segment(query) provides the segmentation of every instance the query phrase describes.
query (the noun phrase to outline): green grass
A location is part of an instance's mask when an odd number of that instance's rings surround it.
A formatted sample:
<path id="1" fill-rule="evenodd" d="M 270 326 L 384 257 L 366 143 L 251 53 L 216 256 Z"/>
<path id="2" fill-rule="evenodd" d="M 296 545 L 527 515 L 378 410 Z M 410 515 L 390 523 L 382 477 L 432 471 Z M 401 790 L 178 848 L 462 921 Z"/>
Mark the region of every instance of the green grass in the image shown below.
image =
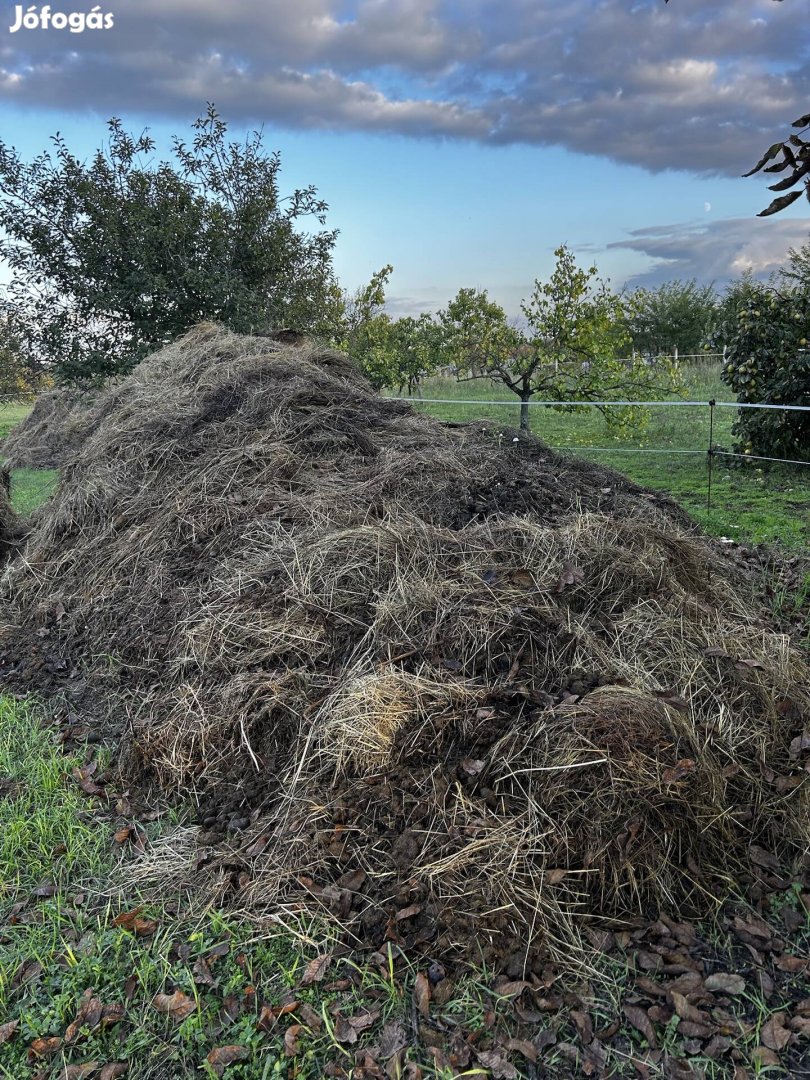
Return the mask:
<path id="1" fill-rule="evenodd" d="M 6 437 L 14 426 L 23 420 L 31 410 L 32 406 L 29 404 L 10 404 L 0 402 L 0 441 Z"/>
<path id="2" fill-rule="evenodd" d="M 709 443 L 709 409 L 674 404 L 649 408 L 646 430 L 624 438 L 611 435 L 598 411 L 592 407 L 574 412 L 532 406 L 530 413 L 531 429 L 552 447 L 573 447 L 576 453 L 617 470 L 644 486 L 667 492 L 680 502 L 710 534 L 755 543 L 778 543 L 794 549 L 807 544 L 810 534 L 810 467 L 784 466 L 760 467 L 764 464 L 715 456 L 712 481 L 711 508 L 708 508 L 708 459 L 706 453 L 691 455 L 677 453 L 683 450 L 707 450 Z M 442 419 L 461 421 L 487 417 L 502 425 L 516 427 L 519 422 L 519 403 L 506 388 L 483 381 L 463 382 L 439 378 L 426 381 L 421 390 L 423 398 L 461 399 L 465 404 L 419 404 L 419 397 L 412 398 L 415 405 Z M 720 381 L 718 366 L 698 364 L 687 372 L 688 400 L 734 400 L 729 388 Z M 731 451 L 735 408 L 717 408 L 714 415 L 713 444 Z M 479 405 L 480 401 L 512 401 L 511 407 Z M 668 451 L 660 454 L 623 452 L 638 449 Z"/>

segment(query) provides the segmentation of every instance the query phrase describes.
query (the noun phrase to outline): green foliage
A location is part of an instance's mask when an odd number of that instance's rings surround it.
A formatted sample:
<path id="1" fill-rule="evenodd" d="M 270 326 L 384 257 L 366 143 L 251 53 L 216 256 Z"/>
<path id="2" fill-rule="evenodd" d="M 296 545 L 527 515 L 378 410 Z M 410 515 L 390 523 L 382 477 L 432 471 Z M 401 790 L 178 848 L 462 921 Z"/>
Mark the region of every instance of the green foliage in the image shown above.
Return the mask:
<path id="1" fill-rule="evenodd" d="M 579 268 L 571 251 L 564 245 L 555 250 L 557 263 L 548 282 L 536 280 L 531 297 L 521 305 L 526 324 L 522 331 L 508 325 L 503 309 L 476 290 L 462 290 L 441 317 L 457 368 L 471 377 L 487 376 L 502 383 L 521 400 L 521 428 L 529 427 L 529 401 L 536 395 L 548 401 L 601 401 L 638 396 L 657 399 L 681 386 L 677 366 L 666 357 L 651 365 L 641 357 L 626 359 L 629 343 L 623 302 L 597 276 L 597 267 Z M 599 405 L 609 426 L 615 430 L 642 425 L 646 415 L 635 409 Z"/>
<path id="2" fill-rule="evenodd" d="M 25 163 L 14 148 L 0 141 L 0 255 L 12 269 L 9 312 L 35 358 L 52 362 L 59 379 L 68 382 L 98 380 L 129 370 L 147 352 L 167 342 L 201 319 L 215 319 L 240 332 L 272 326 L 319 332 L 331 324 L 340 299 L 330 262 L 336 233 L 323 230 L 310 235 L 299 228 L 309 218 L 323 226 L 327 207 L 311 186 L 282 199 L 279 187 L 280 155 L 266 152 L 260 132 L 240 143 L 228 142 L 227 127 L 212 105 L 194 124 L 191 144 L 173 139 L 173 160 L 157 162 L 151 157 L 156 145 L 147 132 L 132 137 L 117 118 L 108 122 L 108 139 L 87 164 L 79 160 L 57 133 L 52 149 Z"/>
<path id="3" fill-rule="evenodd" d="M 677 280 L 665 283 L 655 289 L 638 288 L 626 297 L 627 323 L 633 346 L 636 350 L 648 356 L 656 356 L 676 350 L 682 355 L 696 354 L 703 348 L 711 334 L 716 316 L 717 298 L 713 286 L 701 286 L 693 279 L 686 282 Z"/>
<path id="4" fill-rule="evenodd" d="M 744 176 L 750 176 L 762 169 L 767 174 L 787 172 L 782 179 L 769 186 L 769 190 L 786 194 L 779 194 L 758 216 L 763 217 L 773 215 L 783 210 L 801 197 L 803 192 L 810 201 L 810 117 L 808 112 L 793 122 L 792 126 L 798 130 L 789 136 L 786 140 L 772 144 L 752 169 Z"/>
<path id="5" fill-rule="evenodd" d="M 50 383 L 49 378 L 34 365 L 29 363 L 22 343 L 12 324 L 7 316 L 0 315 L 0 402 L 24 399 L 39 390 L 47 388 Z"/>
<path id="6" fill-rule="evenodd" d="M 341 320 L 334 336 L 335 343 L 356 361 L 376 388 L 394 388 L 412 393 L 421 379 L 435 371 L 441 357 L 441 334 L 432 317 L 425 313 L 416 318 L 407 316 L 393 321 L 384 310 L 386 288 L 394 267 L 387 265 L 372 275 L 369 283 L 350 296 L 343 294 Z"/>
<path id="7" fill-rule="evenodd" d="M 725 300 L 727 356 L 722 378 L 735 392 L 740 402 L 778 403 L 810 406 L 810 278 L 802 275 L 801 257 L 793 257 L 788 272 L 769 284 L 746 279 L 731 288 Z M 777 457 L 807 459 L 810 442 L 810 413 L 773 410 L 743 409 L 733 428 L 737 452 Z"/>
<path id="8" fill-rule="evenodd" d="M 490 300 L 486 291 L 462 287 L 445 310 L 439 312 L 438 317 L 443 339 L 444 351 L 448 364 L 455 366 L 459 373 L 474 377 L 488 376 L 508 369 L 519 342 L 519 333 L 508 325 L 506 314 L 501 306 Z"/>

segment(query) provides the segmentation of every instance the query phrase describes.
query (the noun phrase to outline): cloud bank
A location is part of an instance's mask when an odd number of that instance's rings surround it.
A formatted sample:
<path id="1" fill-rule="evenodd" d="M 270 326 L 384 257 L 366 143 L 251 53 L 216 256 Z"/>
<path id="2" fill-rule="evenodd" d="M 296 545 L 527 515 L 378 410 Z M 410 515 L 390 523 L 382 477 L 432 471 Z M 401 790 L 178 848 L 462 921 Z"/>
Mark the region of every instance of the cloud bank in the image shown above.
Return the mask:
<path id="1" fill-rule="evenodd" d="M 189 119 L 210 99 L 232 121 L 269 122 L 297 129 L 394 133 L 406 136 L 472 140 L 483 144 L 557 146 L 653 170 L 681 169 L 710 174 L 737 175 L 805 109 L 802 89 L 810 80 L 809 46 L 799 5 L 762 0 L 635 0 L 296 0 L 229 0 L 107 0 L 102 7 L 115 13 L 114 29 L 73 34 L 52 30 L 7 32 L 14 20 L 14 5 L 4 4 L 5 26 L 0 26 L 0 93 L 7 102 L 116 113 L 131 111 Z M 57 0 L 57 7 L 81 9 L 82 2 Z"/>

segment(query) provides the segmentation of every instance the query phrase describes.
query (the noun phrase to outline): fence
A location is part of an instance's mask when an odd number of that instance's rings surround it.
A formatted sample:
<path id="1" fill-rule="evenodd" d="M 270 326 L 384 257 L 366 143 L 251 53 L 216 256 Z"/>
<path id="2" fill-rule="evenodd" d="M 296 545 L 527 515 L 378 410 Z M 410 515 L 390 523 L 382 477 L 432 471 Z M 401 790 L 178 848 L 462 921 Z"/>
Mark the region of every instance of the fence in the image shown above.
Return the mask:
<path id="1" fill-rule="evenodd" d="M 782 458 L 724 450 L 714 445 L 715 419 L 715 409 L 750 409 L 810 412 L 810 406 L 757 403 L 726 402 L 709 399 L 702 401 L 669 400 L 665 401 L 607 400 L 587 401 L 569 401 L 531 400 L 527 403 L 530 408 L 538 408 L 559 406 L 604 408 L 609 407 L 699 407 L 709 409 L 709 429 L 708 444 L 705 449 L 604 447 L 567 445 L 550 446 L 553 450 L 573 452 L 678 455 L 697 455 L 706 457 L 708 468 L 707 495 L 707 508 L 711 509 L 713 464 L 716 458 L 726 458 L 775 463 L 794 466 L 810 466 L 810 460 Z M 411 398 L 414 404 L 426 404 L 516 408 L 519 403 L 515 400 L 496 400 L 433 398 Z"/>

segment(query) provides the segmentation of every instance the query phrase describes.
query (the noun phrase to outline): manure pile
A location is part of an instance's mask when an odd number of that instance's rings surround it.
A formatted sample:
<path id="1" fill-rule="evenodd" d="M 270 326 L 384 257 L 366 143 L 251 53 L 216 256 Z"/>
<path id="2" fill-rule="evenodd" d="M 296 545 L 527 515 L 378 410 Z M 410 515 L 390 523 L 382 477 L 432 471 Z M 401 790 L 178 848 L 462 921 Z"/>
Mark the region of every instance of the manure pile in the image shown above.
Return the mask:
<path id="1" fill-rule="evenodd" d="M 708 912 L 730 884 L 750 878 L 752 856 L 800 865 L 808 849 L 808 666 L 752 599 L 751 583 L 700 536 L 674 504 L 596 466 L 557 456 L 536 439 L 486 422 L 452 426 L 415 413 L 407 403 L 378 397 L 346 358 L 308 345 L 294 347 L 205 325 L 148 359 L 93 407 L 89 432 L 20 558 L 5 573 L 0 659 L 28 684 L 71 691 L 107 732 L 120 735 L 124 769 L 198 800 L 202 825 L 181 871 L 206 880 L 221 899 L 268 912 L 319 906 L 369 946 L 391 940 L 444 957 L 469 954 L 507 968 L 528 949 L 530 961 L 576 947 L 583 921 Z"/>
<path id="2" fill-rule="evenodd" d="M 22 529 L 19 519 L 12 508 L 10 490 L 10 474 L 0 467 L 0 568 L 12 554 L 16 553 L 22 538 Z"/>
<path id="3" fill-rule="evenodd" d="M 100 392 L 64 388 L 45 392 L 39 395 L 31 412 L 0 444 L 0 461 L 5 461 L 7 468 L 60 468 L 80 447 L 88 432 L 86 421 Z"/>

